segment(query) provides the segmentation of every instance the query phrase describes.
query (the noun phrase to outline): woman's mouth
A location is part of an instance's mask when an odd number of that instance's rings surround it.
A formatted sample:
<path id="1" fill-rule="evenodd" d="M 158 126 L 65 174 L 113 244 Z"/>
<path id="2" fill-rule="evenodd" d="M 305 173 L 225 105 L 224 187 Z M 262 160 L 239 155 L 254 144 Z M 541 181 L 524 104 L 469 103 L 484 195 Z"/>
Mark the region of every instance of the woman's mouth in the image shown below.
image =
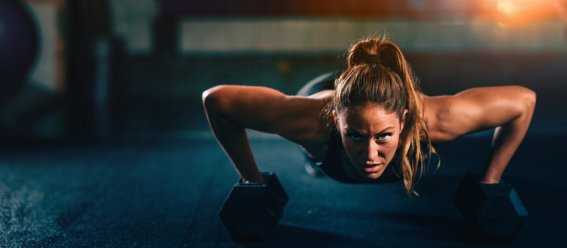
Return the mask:
<path id="1" fill-rule="evenodd" d="M 368 173 L 373 173 L 378 171 L 383 164 L 381 163 L 379 164 L 375 164 L 367 165 L 369 164 L 364 165 L 364 171 Z"/>

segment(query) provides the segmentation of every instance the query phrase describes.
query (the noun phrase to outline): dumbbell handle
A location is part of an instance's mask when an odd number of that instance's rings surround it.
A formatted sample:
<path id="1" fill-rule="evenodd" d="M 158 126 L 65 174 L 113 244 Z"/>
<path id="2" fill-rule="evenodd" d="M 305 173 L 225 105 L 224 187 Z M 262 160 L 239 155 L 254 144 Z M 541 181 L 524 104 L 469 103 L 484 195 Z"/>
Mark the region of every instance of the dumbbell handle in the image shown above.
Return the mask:
<path id="1" fill-rule="evenodd" d="M 261 172 L 260 174 L 263 180 L 263 182 L 255 182 L 248 180 L 244 178 L 240 178 L 238 182 L 239 185 L 261 185 L 268 184 L 268 182 L 274 175 L 274 173 L 272 172 Z"/>
<path id="2" fill-rule="evenodd" d="M 239 182 L 240 185 L 259 185 L 264 184 L 266 183 L 254 182 L 250 181 L 243 178 L 241 178 Z"/>

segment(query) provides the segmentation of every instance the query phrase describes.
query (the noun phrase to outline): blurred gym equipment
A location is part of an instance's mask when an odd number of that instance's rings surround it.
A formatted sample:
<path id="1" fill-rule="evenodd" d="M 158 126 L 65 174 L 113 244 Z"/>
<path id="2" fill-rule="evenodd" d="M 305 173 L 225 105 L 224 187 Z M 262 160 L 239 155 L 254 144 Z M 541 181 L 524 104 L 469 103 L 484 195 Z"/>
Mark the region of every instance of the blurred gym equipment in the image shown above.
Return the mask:
<path id="1" fill-rule="evenodd" d="M 13 0 L 0 0 L 0 104 L 11 98 L 25 85 L 28 75 L 36 60 L 38 53 L 38 42 L 39 44 L 38 29 L 34 19 L 28 7 L 23 1 Z"/>

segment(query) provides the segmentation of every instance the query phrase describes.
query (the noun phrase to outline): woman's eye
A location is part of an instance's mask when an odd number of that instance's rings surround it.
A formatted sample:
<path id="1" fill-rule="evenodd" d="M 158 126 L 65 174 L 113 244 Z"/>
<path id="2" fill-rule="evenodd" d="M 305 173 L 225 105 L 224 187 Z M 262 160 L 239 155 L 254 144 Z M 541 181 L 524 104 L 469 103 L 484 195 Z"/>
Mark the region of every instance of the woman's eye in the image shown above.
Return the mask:
<path id="1" fill-rule="evenodd" d="M 362 137 L 360 135 L 356 134 L 348 134 L 349 138 L 353 141 L 357 142 L 362 140 Z"/>
<path id="2" fill-rule="evenodd" d="M 385 141 L 389 139 L 390 137 L 391 139 L 392 134 L 390 133 L 384 133 L 386 134 L 381 134 L 377 137 L 379 141 Z"/>

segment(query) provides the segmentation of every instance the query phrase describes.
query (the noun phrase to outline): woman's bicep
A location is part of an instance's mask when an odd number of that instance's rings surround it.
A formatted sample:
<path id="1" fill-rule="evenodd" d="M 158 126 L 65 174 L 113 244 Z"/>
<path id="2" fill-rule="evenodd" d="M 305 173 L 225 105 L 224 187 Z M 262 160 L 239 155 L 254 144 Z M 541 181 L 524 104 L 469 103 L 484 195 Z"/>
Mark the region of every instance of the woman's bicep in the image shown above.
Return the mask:
<path id="1" fill-rule="evenodd" d="M 531 90 L 525 87 L 519 86 L 500 86 L 498 87 L 492 87 L 474 88 L 460 93 L 456 95 L 459 100 L 465 102 L 465 104 L 474 110 L 475 114 L 473 120 L 476 123 L 475 128 L 482 129 L 504 125 L 514 119 L 519 117 L 524 114 L 535 106 L 535 93 Z"/>
<path id="2" fill-rule="evenodd" d="M 482 87 L 469 89 L 452 96 L 434 97 L 430 101 L 431 107 L 436 110 L 432 112 L 432 117 L 434 121 L 431 121 L 430 131 L 437 140 L 444 141 L 449 141 L 465 134 L 484 130 L 504 125 L 529 110 L 535 103 L 535 93 L 527 88 L 519 86 L 501 86 L 497 87 Z"/>
<path id="3" fill-rule="evenodd" d="M 300 129 L 305 127 L 302 123 L 309 112 L 305 110 L 311 106 L 308 99 L 302 99 L 288 96 L 274 89 L 265 87 L 249 86 L 222 85 L 211 88 L 203 93 L 203 100 L 205 107 L 211 106 L 218 111 L 222 112 L 223 117 L 230 121 L 243 127 L 253 129 L 264 132 L 279 134 L 285 137 L 291 135 L 301 133 Z"/>
<path id="4" fill-rule="evenodd" d="M 467 133 L 479 131 L 504 125 L 525 113 L 527 109 L 533 106 L 532 97 L 535 102 L 535 93 L 527 88 L 519 86 L 500 86 L 498 87 L 489 87 L 473 88 L 459 93 L 454 96 L 452 103 L 454 110 L 452 111 L 454 123 L 461 127 L 458 131 L 463 133 Z"/>

